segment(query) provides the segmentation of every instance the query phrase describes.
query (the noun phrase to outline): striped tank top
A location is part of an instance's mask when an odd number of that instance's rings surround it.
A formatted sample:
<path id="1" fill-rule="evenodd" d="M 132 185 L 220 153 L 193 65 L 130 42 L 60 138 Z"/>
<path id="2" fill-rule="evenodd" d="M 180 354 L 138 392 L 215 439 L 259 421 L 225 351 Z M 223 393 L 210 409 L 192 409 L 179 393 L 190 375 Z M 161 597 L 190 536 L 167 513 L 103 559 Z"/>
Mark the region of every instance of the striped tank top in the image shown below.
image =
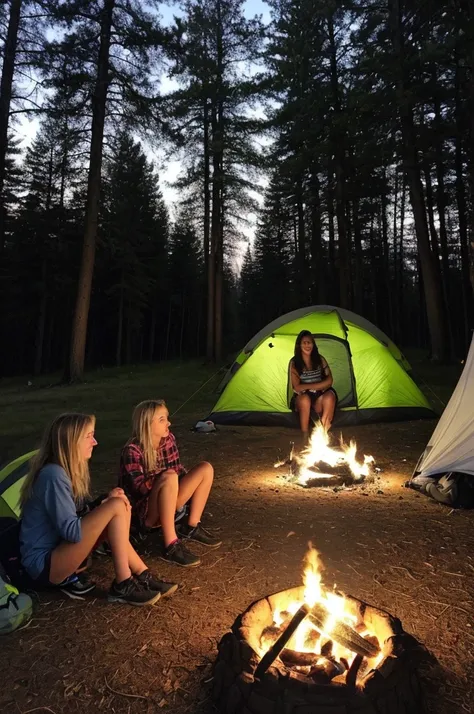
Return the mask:
<path id="1" fill-rule="evenodd" d="M 322 382 L 326 375 L 326 370 L 327 364 L 324 358 L 321 355 L 322 365 L 314 369 L 309 370 L 305 367 L 299 377 L 301 383 L 306 384 Z M 314 390 L 306 390 L 309 391 L 316 391 Z"/>

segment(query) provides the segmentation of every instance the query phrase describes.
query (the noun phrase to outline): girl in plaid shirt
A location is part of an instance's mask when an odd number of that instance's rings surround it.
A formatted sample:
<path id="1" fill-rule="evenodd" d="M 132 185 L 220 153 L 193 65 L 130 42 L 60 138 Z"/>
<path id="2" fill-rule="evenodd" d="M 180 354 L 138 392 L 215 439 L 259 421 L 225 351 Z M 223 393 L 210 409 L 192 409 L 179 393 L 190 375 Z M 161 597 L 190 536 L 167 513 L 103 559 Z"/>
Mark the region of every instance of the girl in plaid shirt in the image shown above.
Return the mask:
<path id="1" fill-rule="evenodd" d="M 131 503 L 134 513 L 142 528 L 149 529 L 161 527 L 165 546 L 163 557 L 166 561 L 187 567 L 200 565 L 200 558 L 189 551 L 184 542 L 194 541 L 209 547 L 218 547 L 221 543 L 200 524 L 201 517 L 207 502 L 213 481 L 214 471 L 212 465 L 203 461 L 188 471 L 181 464 L 175 437 L 169 430 L 170 426 L 168 408 L 163 400 L 148 400 L 136 405 L 132 419 L 132 437 L 121 451 L 119 485 L 123 488 Z M 176 530 L 175 515 L 190 500 L 188 521 Z"/>

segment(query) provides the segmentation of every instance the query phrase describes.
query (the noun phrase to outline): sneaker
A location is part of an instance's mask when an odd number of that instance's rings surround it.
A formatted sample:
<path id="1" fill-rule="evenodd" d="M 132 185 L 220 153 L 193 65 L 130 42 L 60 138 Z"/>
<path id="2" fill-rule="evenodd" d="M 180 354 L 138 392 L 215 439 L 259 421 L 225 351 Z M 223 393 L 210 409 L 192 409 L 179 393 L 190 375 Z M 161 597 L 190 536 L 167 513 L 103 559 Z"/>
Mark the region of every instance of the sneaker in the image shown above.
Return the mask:
<path id="1" fill-rule="evenodd" d="M 203 527 L 201 523 L 198 523 L 198 525 L 194 527 L 188 525 L 182 526 L 179 530 L 179 534 L 183 539 L 197 542 L 208 547 L 215 548 L 221 545 L 222 541 L 213 536 L 208 530 Z"/>
<path id="2" fill-rule="evenodd" d="M 160 592 L 156 592 L 148 589 L 134 577 L 133 576 L 119 583 L 114 580 L 108 594 L 108 602 L 128 604 L 138 606 L 153 605 L 159 600 L 161 596 Z"/>
<path id="3" fill-rule="evenodd" d="M 179 540 L 164 549 L 164 554 L 161 556 L 163 560 L 185 567 L 191 567 L 198 566 L 201 562 L 200 558 L 189 551 L 181 541 Z"/>
<path id="4" fill-rule="evenodd" d="M 154 577 L 151 572 L 147 569 L 139 575 L 135 577 L 145 588 L 154 592 L 159 592 L 162 598 L 172 595 L 177 589 L 178 585 L 173 583 L 167 582 Z"/>
<path id="5" fill-rule="evenodd" d="M 84 575 L 73 574 L 64 580 L 63 582 L 56 586 L 62 592 L 72 599 L 77 599 L 82 600 L 84 595 L 93 590 L 97 585 L 93 582 L 88 580 L 86 576 Z"/>

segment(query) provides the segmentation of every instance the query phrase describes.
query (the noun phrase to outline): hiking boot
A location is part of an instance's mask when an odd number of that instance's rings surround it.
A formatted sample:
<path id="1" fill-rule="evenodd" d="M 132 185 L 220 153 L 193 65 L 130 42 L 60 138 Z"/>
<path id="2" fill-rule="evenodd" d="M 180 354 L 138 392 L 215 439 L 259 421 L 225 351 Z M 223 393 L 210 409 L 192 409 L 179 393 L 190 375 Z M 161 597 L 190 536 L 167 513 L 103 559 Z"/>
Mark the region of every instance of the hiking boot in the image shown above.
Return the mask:
<path id="1" fill-rule="evenodd" d="M 160 592 L 153 591 L 147 588 L 139 581 L 135 577 L 131 577 L 119 583 L 114 580 L 108 594 L 108 602 L 128 604 L 136 606 L 140 606 L 153 605 L 159 600 L 161 596 Z"/>
<path id="2" fill-rule="evenodd" d="M 189 551 L 181 541 L 177 540 L 176 542 L 165 548 L 164 553 L 161 557 L 165 561 L 179 565 L 183 567 L 193 567 L 199 565 L 201 562 L 200 558 Z"/>
<path id="3" fill-rule="evenodd" d="M 199 523 L 193 527 L 186 525 L 182 526 L 179 530 L 179 535 L 185 540 L 191 540 L 211 548 L 215 548 L 221 545 L 222 541 L 211 534 L 207 529 L 203 527 L 201 523 Z"/>
<path id="4" fill-rule="evenodd" d="M 85 595 L 91 591 L 96 587 L 95 583 L 91 581 L 83 574 L 79 575 L 75 573 L 64 580 L 63 582 L 56 586 L 59 590 L 72 599 L 77 599 L 82 600 L 84 595 Z"/>
<path id="5" fill-rule="evenodd" d="M 178 585 L 173 583 L 167 582 L 154 577 L 151 572 L 147 569 L 135 578 L 146 588 L 151 591 L 160 593 L 161 597 L 166 597 L 171 595 L 178 589 Z"/>

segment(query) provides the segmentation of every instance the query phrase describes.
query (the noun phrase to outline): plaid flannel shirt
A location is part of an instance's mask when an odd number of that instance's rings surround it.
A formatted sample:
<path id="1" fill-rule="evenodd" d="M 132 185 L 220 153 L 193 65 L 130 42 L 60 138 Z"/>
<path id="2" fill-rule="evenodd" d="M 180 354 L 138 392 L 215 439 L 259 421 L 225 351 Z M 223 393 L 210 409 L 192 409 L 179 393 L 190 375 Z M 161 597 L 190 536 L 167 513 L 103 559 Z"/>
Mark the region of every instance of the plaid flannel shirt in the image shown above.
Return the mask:
<path id="1" fill-rule="evenodd" d="M 134 440 L 126 444 L 121 453 L 120 466 L 119 486 L 123 488 L 131 503 L 134 514 L 142 524 L 146 517 L 148 506 L 148 496 L 157 477 L 165 470 L 172 469 L 176 471 L 179 478 L 186 474 L 186 470 L 181 463 L 175 436 L 170 432 L 168 436 L 163 439 L 157 450 L 156 468 L 151 472 L 146 472 L 143 452 L 139 443 Z"/>

